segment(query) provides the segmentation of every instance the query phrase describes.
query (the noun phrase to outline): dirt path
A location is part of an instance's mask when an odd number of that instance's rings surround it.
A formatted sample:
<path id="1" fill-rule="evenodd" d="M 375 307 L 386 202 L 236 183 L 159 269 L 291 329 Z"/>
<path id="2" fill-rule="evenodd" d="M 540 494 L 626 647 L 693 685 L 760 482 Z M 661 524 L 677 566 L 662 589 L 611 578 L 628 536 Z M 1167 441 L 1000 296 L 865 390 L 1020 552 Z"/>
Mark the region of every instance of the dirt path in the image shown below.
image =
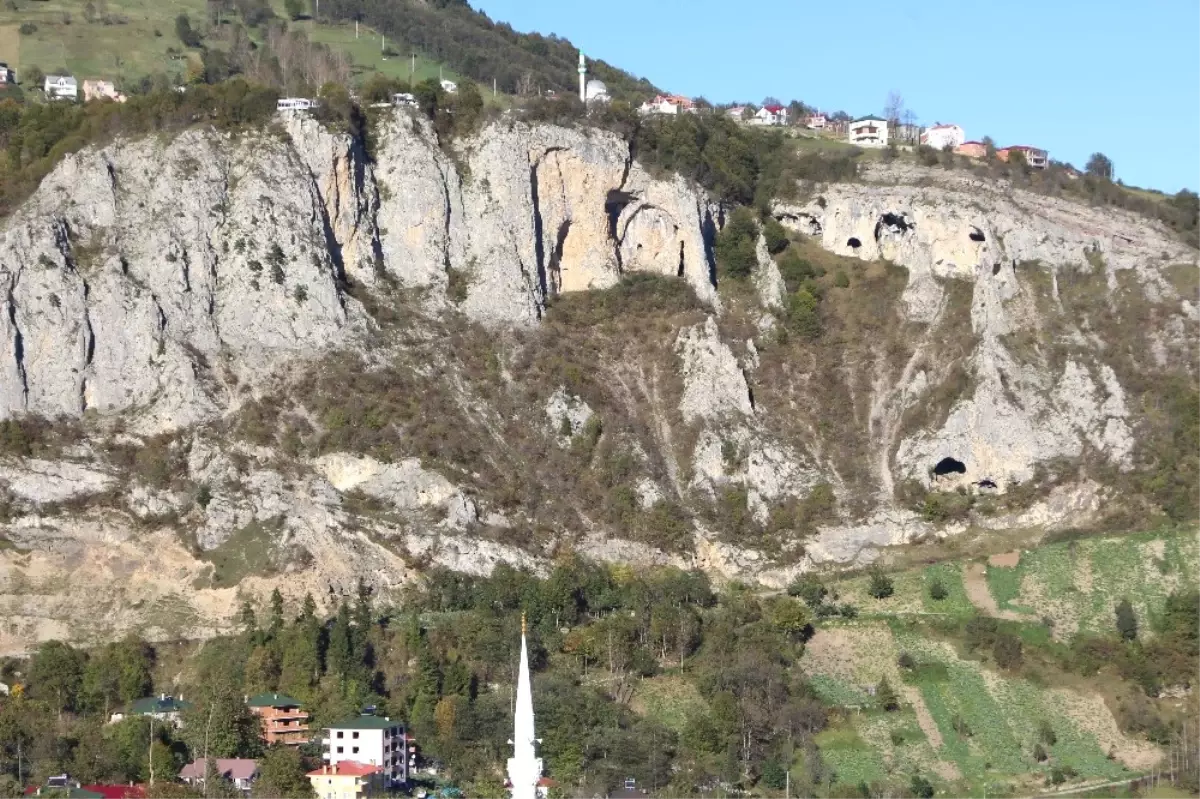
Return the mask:
<path id="1" fill-rule="evenodd" d="M 976 562 L 971 564 L 964 570 L 964 589 L 972 604 L 985 613 L 996 618 L 1019 621 L 1027 618 L 1016 612 L 999 608 L 987 585 L 985 564 Z"/>

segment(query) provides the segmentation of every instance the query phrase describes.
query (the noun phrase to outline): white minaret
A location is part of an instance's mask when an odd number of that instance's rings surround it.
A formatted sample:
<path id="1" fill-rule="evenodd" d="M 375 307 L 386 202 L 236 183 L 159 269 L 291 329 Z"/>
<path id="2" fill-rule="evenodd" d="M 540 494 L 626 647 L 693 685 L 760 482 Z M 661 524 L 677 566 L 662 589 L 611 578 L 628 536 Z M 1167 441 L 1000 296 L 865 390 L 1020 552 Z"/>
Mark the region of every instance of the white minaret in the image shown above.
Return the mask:
<path id="1" fill-rule="evenodd" d="M 507 773 L 511 788 L 511 799 L 536 799 L 537 784 L 542 774 L 542 760 L 536 757 L 535 746 L 535 729 L 526 641 L 526 620 L 522 613 L 522 627 L 521 650 L 514 719 L 513 757 L 508 760 Z"/>
<path id="2" fill-rule="evenodd" d="M 586 65 L 585 56 L 582 50 L 579 51 L 579 62 L 578 66 L 579 82 L 580 100 L 586 103 L 587 99 L 586 94 Z"/>

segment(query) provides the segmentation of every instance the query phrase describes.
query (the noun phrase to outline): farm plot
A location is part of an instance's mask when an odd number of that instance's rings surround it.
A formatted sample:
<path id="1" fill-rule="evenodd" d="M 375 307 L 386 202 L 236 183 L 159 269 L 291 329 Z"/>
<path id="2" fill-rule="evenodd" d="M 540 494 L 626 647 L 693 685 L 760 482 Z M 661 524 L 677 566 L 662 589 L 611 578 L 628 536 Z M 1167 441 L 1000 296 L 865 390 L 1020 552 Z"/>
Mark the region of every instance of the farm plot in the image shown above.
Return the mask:
<path id="1" fill-rule="evenodd" d="M 1193 583 L 1200 566 L 1200 545 L 1193 530 L 1142 533 L 1115 537 L 1088 539 L 1052 544 L 1024 554 L 1015 568 L 989 566 L 987 572 L 989 588 L 1000 610 L 1053 619 L 1056 637 L 1069 637 L 1080 631 L 1109 633 L 1113 628 L 1113 608 L 1122 597 L 1130 600 L 1144 630 L 1149 630 L 1151 621 L 1161 610 L 1169 592 Z"/>

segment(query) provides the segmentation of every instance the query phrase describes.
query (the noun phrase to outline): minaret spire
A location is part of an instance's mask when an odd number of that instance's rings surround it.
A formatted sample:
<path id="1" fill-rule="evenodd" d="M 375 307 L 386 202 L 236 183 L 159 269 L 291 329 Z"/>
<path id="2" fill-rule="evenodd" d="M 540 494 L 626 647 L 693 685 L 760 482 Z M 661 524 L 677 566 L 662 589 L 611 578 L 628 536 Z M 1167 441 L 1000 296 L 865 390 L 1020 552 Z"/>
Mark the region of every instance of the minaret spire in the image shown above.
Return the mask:
<path id="1" fill-rule="evenodd" d="M 578 67 L 579 81 L 580 100 L 585 103 L 587 102 L 586 89 L 586 61 L 584 52 L 580 49 L 579 54 L 579 63 Z"/>
<path id="2" fill-rule="evenodd" d="M 514 718 L 513 757 L 508 760 L 508 777 L 512 787 L 511 799 L 536 799 L 537 784 L 542 774 L 542 760 L 536 757 L 535 742 L 535 729 L 527 648 L 527 624 L 525 614 L 522 614 L 521 648 Z"/>

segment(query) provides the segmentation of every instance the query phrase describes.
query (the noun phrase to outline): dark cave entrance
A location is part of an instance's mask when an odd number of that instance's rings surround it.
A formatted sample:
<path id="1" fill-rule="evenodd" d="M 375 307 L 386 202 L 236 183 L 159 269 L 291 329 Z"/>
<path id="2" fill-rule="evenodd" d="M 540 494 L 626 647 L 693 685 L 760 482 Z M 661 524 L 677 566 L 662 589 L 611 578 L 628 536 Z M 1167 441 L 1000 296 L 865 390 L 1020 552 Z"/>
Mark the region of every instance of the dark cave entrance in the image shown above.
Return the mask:
<path id="1" fill-rule="evenodd" d="M 945 457 L 936 464 L 933 469 L 933 474 L 936 478 L 951 474 L 966 474 L 966 469 L 965 464 L 955 458 L 949 457 Z"/>
<path id="2" fill-rule="evenodd" d="M 855 237 L 850 237 L 847 242 L 847 246 L 848 246 L 854 249 L 857 249 L 862 246 L 860 240 Z"/>
<path id="3" fill-rule="evenodd" d="M 985 235 L 979 227 L 972 226 L 969 236 L 970 239 L 975 242 L 983 242 L 986 240 Z"/>

